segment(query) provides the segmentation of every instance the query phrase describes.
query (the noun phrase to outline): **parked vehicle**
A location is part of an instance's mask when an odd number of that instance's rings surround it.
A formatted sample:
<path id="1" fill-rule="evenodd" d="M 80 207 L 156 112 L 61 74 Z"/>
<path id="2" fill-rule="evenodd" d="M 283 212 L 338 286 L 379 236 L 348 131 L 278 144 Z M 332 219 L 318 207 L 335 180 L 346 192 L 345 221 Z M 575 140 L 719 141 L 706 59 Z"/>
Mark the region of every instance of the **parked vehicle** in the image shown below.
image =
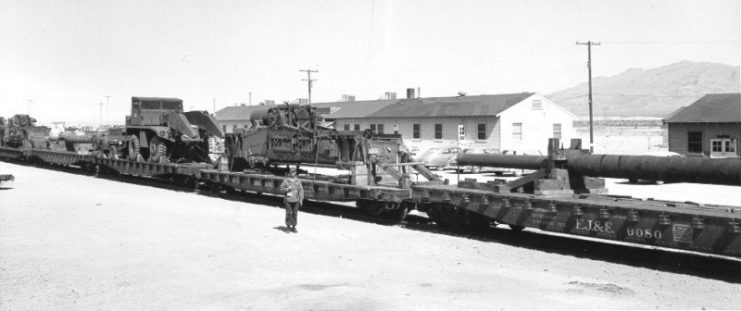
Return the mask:
<path id="1" fill-rule="evenodd" d="M 444 148 L 436 149 L 430 152 L 430 150 L 426 151 L 427 156 L 423 156 L 420 160 L 425 163 L 425 166 L 431 169 L 441 169 L 445 168 L 449 166 L 449 161 L 463 151 L 460 147 L 446 147 Z"/>

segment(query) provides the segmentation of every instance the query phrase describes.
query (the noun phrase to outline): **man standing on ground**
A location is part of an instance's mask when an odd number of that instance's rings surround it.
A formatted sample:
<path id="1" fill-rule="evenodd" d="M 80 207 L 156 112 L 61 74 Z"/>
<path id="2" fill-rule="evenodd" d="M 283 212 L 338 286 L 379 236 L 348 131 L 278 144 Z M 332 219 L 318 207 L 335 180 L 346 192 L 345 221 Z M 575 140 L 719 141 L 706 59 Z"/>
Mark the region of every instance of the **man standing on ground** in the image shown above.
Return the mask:
<path id="1" fill-rule="evenodd" d="M 297 176 L 296 169 L 294 166 L 289 169 L 290 176 L 284 180 L 280 187 L 281 191 L 285 192 L 286 194 L 284 199 L 286 215 L 285 221 L 287 229 L 296 233 L 297 215 L 298 211 L 302 204 L 304 197 L 304 193 L 301 181 Z"/>

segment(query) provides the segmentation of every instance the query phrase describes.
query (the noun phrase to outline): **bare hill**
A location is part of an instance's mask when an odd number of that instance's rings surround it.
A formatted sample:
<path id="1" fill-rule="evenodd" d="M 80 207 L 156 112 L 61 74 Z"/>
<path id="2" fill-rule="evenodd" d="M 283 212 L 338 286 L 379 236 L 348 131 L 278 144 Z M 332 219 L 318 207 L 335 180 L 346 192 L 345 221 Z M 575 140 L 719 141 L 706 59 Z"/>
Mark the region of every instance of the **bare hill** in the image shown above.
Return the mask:
<path id="1" fill-rule="evenodd" d="M 739 75 L 739 67 L 716 63 L 702 62 L 681 61 L 673 64 L 651 69 L 631 69 L 614 76 L 593 78 L 593 91 L 594 115 L 600 117 L 606 116 L 627 117 L 637 116 L 658 117 L 664 117 L 681 107 L 688 105 L 708 93 L 719 93 L 738 92 L 741 87 Z M 574 87 L 550 94 L 548 98 L 564 107 L 578 116 L 588 116 L 588 84 L 585 82 Z"/>

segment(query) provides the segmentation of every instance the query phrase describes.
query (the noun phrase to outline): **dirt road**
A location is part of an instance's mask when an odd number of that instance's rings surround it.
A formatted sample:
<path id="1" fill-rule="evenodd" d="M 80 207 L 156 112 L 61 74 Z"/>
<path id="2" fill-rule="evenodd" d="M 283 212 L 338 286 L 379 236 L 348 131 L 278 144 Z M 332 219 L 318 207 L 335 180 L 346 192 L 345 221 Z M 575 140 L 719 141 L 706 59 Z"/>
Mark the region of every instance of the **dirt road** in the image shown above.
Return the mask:
<path id="1" fill-rule="evenodd" d="M 490 242 L 366 223 L 341 218 L 300 213 L 297 235 L 277 229 L 283 224 L 283 211 L 275 206 L 260 205 L 15 165 L 0 162 L 0 171 L 14 174 L 17 180 L 0 191 L 0 310 L 189 310 L 445 310 L 548 309 L 741 309 L 741 285 L 726 282 L 546 252 Z"/>

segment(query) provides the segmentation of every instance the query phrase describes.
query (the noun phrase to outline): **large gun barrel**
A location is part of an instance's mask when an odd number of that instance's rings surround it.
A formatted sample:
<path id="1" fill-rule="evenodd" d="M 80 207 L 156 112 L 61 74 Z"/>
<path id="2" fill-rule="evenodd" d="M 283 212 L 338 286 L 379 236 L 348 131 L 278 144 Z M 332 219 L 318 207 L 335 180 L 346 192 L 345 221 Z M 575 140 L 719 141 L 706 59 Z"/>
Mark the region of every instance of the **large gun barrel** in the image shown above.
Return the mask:
<path id="1" fill-rule="evenodd" d="M 741 159 L 735 158 L 714 159 L 710 158 L 675 157 L 638 156 L 618 155 L 585 155 L 568 160 L 567 168 L 580 174 L 588 176 L 596 176 L 616 178 L 659 180 L 673 182 L 686 182 L 712 184 L 741 185 Z"/>
<path id="2" fill-rule="evenodd" d="M 565 157 L 566 161 L 564 167 L 573 173 L 586 176 L 616 178 L 658 180 L 673 182 L 683 182 L 732 185 L 741 185 L 741 158 L 734 158 L 716 159 L 712 158 L 670 157 L 617 155 L 574 154 Z M 459 165 L 468 165 L 530 169 L 536 169 L 545 168 L 549 158 L 542 156 L 492 155 L 470 154 L 460 154 L 457 160 Z"/>

